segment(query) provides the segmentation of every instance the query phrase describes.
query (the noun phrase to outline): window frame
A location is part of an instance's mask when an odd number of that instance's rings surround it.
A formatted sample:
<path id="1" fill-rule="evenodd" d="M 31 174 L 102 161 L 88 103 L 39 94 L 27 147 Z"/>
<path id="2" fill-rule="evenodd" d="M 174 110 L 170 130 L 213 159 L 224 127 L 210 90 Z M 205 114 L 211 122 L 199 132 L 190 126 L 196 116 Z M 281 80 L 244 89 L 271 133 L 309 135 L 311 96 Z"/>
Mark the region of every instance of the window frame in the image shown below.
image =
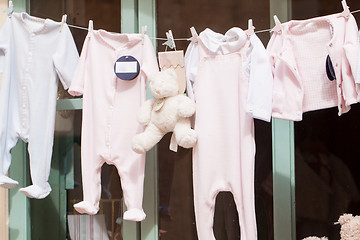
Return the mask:
<path id="1" fill-rule="evenodd" d="M 295 227 L 296 222 L 295 215 L 295 175 L 294 162 L 295 158 L 294 153 L 294 122 L 276 119 L 272 119 L 273 178 L 274 235 L 274 239 L 295 239 L 296 232 Z M 146 154 L 146 163 L 143 206 L 147 216 L 146 220 L 140 223 L 124 221 L 122 232 L 124 239 L 137 240 L 155 240 L 159 238 L 158 229 L 158 194 L 157 149 L 155 148 Z M 132 33 L 141 31 L 141 26 L 148 25 L 148 36 L 156 36 L 156 0 L 121 0 L 121 26 L 122 32 Z M 29 199 L 22 194 L 18 192 L 18 188 L 9 191 L 9 239 L 31 239 L 31 227 L 30 204 Z M 19 180 L 19 187 L 26 186 L 30 182 L 28 157 L 25 143 L 20 141 L 12 151 L 12 155 L 14 160 L 9 172 L 9 176 L 23 176 L 22 178 L 14 177 Z M 270 16 L 277 15 L 281 21 L 286 21 L 290 19 L 291 0 L 270 0 Z M 57 110 L 78 110 L 82 109 L 82 99 L 65 99 L 57 101 Z M 30 0 L 19 0 L 14 2 L 15 11 L 30 11 Z M 156 47 L 155 40 L 153 45 Z M 147 95 L 150 96 L 149 90 Z"/>

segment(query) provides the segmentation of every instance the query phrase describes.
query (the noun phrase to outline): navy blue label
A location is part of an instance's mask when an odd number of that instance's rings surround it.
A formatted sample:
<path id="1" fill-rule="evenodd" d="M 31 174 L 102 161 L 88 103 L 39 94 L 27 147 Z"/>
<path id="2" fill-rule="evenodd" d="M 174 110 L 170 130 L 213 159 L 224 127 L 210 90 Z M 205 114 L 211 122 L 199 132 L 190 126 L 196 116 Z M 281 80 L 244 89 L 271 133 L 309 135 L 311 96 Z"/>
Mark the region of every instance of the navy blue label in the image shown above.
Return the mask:
<path id="1" fill-rule="evenodd" d="M 336 77 L 335 72 L 333 67 L 332 62 L 329 55 L 328 54 L 326 61 L 326 72 L 328 77 L 330 81 L 334 81 L 332 80 L 336 79 Z"/>
<path id="2" fill-rule="evenodd" d="M 114 71 L 117 77 L 122 80 L 131 80 L 135 79 L 138 75 L 140 71 L 140 65 L 136 58 L 132 56 L 122 56 L 115 62 L 114 67 Z"/>

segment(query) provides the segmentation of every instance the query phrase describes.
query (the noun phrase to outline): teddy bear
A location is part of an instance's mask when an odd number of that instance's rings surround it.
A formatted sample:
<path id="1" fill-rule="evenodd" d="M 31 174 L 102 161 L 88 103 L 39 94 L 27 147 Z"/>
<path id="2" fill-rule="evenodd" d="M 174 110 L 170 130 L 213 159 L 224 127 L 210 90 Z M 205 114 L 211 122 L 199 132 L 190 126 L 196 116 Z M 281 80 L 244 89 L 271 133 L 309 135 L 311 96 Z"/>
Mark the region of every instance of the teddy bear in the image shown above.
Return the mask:
<path id="1" fill-rule="evenodd" d="M 340 224 L 341 226 L 340 234 L 341 238 L 341 240 L 360 240 L 360 216 L 354 216 L 351 214 L 343 214 L 343 215 L 339 217 L 338 222 L 334 223 L 336 224 Z"/>
<path id="2" fill-rule="evenodd" d="M 142 125 L 146 126 L 144 132 L 141 133 L 134 136 L 132 142 L 132 149 L 138 153 L 143 153 L 151 149 L 154 145 L 158 143 L 167 132 L 173 132 L 170 145 L 170 149 L 176 152 L 177 148 L 177 144 L 185 148 L 190 148 L 196 145 L 197 139 L 197 135 L 195 130 L 191 129 L 191 122 L 190 118 L 195 112 L 195 103 L 188 97 L 183 94 L 178 93 L 179 88 L 177 81 L 177 76 L 174 70 L 170 69 L 166 69 L 149 76 L 148 80 L 150 89 L 153 97 L 144 102 L 138 113 L 138 122 Z"/>
<path id="3" fill-rule="evenodd" d="M 324 237 L 318 238 L 320 237 L 309 236 L 311 237 L 308 237 L 301 240 L 328 240 L 328 238 Z"/>

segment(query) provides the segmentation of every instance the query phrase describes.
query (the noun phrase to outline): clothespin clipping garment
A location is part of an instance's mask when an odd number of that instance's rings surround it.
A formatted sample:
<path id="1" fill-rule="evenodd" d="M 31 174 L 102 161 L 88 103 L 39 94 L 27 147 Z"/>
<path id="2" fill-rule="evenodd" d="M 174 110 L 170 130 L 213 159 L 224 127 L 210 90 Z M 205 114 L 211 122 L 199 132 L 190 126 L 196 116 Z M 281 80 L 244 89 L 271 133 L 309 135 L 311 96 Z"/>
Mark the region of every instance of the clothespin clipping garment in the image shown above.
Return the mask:
<path id="1" fill-rule="evenodd" d="M 176 47 L 173 35 L 171 30 L 170 29 L 167 33 L 166 31 L 167 40 L 166 42 L 161 45 L 164 45 L 172 49 L 175 49 L 176 51 Z"/>
<path id="2" fill-rule="evenodd" d="M 93 31 L 93 20 L 89 20 L 88 31 L 89 32 Z"/>
<path id="3" fill-rule="evenodd" d="M 62 31 L 63 27 L 64 23 L 65 24 L 67 20 L 67 16 L 65 13 L 62 17 L 61 25 L 60 32 Z"/>
<path id="4" fill-rule="evenodd" d="M 187 40 L 192 41 L 196 43 L 197 43 L 198 39 L 198 35 L 194 27 L 191 27 L 190 29 L 192 36 L 190 39 Z"/>
<path id="5" fill-rule="evenodd" d="M 141 29 L 142 37 L 142 44 L 144 44 L 145 34 L 147 34 L 147 26 L 145 25 L 146 26 L 142 26 L 142 31 Z"/>
<path id="6" fill-rule="evenodd" d="M 11 15 L 13 13 L 14 9 L 13 2 L 10 0 L 9 3 L 9 7 L 3 11 L 9 15 Z"/>
<path id="7" fill-rule="evenodd" d="M 270 30 L 273 32 L 275 32 L 280 33 L 281 31 L 281 23 L 277 16 L 275 15 L 274 14 L 275 27 Z"/>
<path id="8" fill-rule="evenodd" d="M 249 29 L 245 30 L 245 32 L 249 38 L 253 33 L 254 35 L 254 31 L 255 27 L 254 28 L 252 19 L 249 19 L 248 22 L 248 28 Z"/>
<path id="9" fill-rule="evenodd" d="M 343 13 L 342 11 L 341 16 L 346 17 L 344 18 L 348 18 L 350 14 L 350 11 L 348 6 L 347 5 L 346 0 L 342 0 L 342 3 L 341 1 L 343 8 Z"/>

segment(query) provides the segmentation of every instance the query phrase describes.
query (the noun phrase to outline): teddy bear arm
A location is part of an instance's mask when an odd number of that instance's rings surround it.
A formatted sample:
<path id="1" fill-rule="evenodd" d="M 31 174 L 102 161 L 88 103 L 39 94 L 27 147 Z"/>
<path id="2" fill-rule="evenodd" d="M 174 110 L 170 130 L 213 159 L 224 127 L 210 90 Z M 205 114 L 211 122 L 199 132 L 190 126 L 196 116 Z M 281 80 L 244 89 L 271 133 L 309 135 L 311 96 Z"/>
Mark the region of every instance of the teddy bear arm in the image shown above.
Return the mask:
<path id="1" fill-rule="evenodd" d="M 179 116 L 184 117 L 191 117 L 195 112 L 195 104 L 191 99 L 184 95 L 179 95 L 178 98 L 178 112 Z"/>
<path id="2" fill-rule="evenodd" d="M 142 125 L 148 125 L 148 124 L 150 121 L 152 108 L 154 100 L 152 99 L 148 99 L 148 100 L 144 102 L 142 106 L 140 107 L 137 118 L 139 123 Z"/>

